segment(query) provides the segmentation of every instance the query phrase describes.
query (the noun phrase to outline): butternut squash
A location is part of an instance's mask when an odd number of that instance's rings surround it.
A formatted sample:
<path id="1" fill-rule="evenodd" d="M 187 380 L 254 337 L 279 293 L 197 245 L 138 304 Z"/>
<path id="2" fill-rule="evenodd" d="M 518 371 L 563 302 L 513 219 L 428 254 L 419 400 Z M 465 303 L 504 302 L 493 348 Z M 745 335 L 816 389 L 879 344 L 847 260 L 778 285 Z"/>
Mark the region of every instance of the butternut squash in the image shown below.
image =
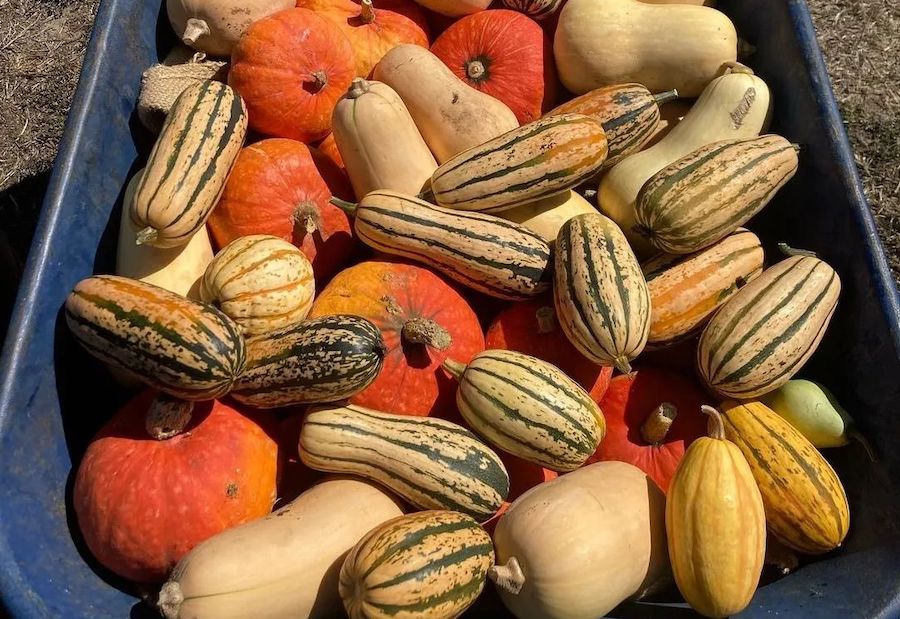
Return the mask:
<path id="1" fill-rule="evenodd" d="M 518 619 L 574 619 L 601 617 L 622 602 L 651 588 L 668 575 L 665 528 L 665 496 L 642 471 L 627 463 L 610 461 L 593 464 L 536 486 L 517 499 L 499 521 L 493 537 L 497 564 L 489 570 L 488 576 L 498 588 L 503 603 Z"/>
<path id="2" fill-rule="evenodd" d="M 195 300 L 199 300 L 200 281 L 207 266 L 214 257 L 208 233 L 204 227 L 198 230 L 185 245 L 172 248 L 160 248 L 148 245 L 138 245 L 133 241 L 139 229 L 134 223 L 129 214 L 136 189 L 144 172 L 140 169 L 132 178 L 127 186 L 123 203 L 123 212 L 121 218 L 117 251 L 116 274 L 149 283 Z"/>
<path id="3" fill-rule="evenodd" d="M 579 194 L 572 190 L 543 199 L 531 202 L 501 212 L 497 215 L 509 221 L 521 224 L 545 240 L 552 248 L 555 244 L 557 236 L 563 225 L 570 219 L 578 215 L 597 212 L 595 208 Z"/>
<path id="4" fill-rule="evenodd" d="M 675 89 L 684 97 L 696 97 L 720 70 L 722 65 L 737 60 L 737 33 L 730 19 L 722 13 L 708 7 L 679 4 L 663 5 L 646 4 L 635 0 L 569 0 L 561 11 L 554 41 L 554 53 L 561 81 L 572 93 L 581 94 L 602 86 L 631 82 L 641 83 L 653 93 Z"/>
<path id="5" fill-rule="evenodd" d="M 648 239 L 637 231 L 635 203 L 640 190 L 647 180 L 663 168 L 697 149 L 717 141 L 729 139 L 742 139 L 756 137 L 767 124 L 770 107 L 770 94 L 765 82 L 744 66 L 735 64 L 726 69 L 726 73 L 712 81 L 684 118 L 661 140 L 651 148 L 628 157 L 616 165 L 604 176 L 599 185 L 598 200 L 600 210 L 619 225 L 640 258 L 646 258 L 655 252 Z"/>
<path id="6" fill-rule="evenodd" d="M 356 195 L 361 198 L 373 190 L 384 189 L 414 195 L 418 194 L 437 168 L 437 163 L 399 95 L 390 87 L 383 83 L 356 78 L 345 96 L 336 104 L 332 118 L 332 128 L 335 140 Z"/>
<path id="7" fill-rule="evenodd" d="M 216 56 L 228 56 L 240 38 L 252 23 L 279 11 L 295 7 L 295 0 L 167 0 L 167 11 L 170 22 L 176 34 L 186 44 L 199 51 Z"/>
<path id="8" fill-rule="evenodd" d="M 374 70 L 374 79 L 384 83 L 394 89 L 406 105 L 420 132 L 439 163 L 443 163 L 459 153 L 484 143 L 519 126 L 514 113 L 500 101 L 465 84 L 438 58 L 428 50 L 419 46 L 406 44 L 395 47 L 383 57 Z"/>
<path id="9" fill-rule="evenodd" d="M 263 617 L 270 619 L 330 618 L 343 605 L 338 592 L 339 572 L 344 555 L 373 528 L 404 513 L 395 499 L 374 485 L 353 478 L 330 478 L 315 486 L 284 507 L 264 518 L 223 532 L 197 546 L 180 561 L 160 591 L 157 605 L 166 619 L 241 619 L 249 617 Z"/>

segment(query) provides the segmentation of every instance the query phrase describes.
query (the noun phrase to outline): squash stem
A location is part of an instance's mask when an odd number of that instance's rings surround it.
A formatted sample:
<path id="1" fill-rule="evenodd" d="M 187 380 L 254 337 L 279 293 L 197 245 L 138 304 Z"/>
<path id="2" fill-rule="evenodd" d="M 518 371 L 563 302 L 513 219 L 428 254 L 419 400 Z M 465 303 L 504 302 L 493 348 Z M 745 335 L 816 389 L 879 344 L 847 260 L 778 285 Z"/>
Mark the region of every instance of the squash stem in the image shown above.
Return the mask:
<path id="1" fill-rule="evenodd" d="M 679 94 L 677 90 L 673 89 L 668 91 L 663 92 L 653 95 L 653 98 L 657 105 L 661 105 L 679 98 Z"/>
<path id="2" fill-rule="evenodd" d="M 798 257 L 796 256 L 818 258 L 817 254 L 811 251 L 792 248 L 788 244 L 784 243 L 779 243 L 778 246 L 779 250 L 787 257 Z"/>
<path id="3" fill-rule="evenodd" d="M 443 362 L 442 367 L 458 381 L 461 381 L 466 369 L 466 365 L 449 358 L 448 358 Z"/>
<path id="4" fill-rule="evenodd" d="M 407 343 L 422 345 L 427 346 L 442 351 L 448 349 L 452 344 L 452 338 L 448 331 L 434 321 L 430 319 L 422 317 L 416 317 L 406 322 L 401 329 L 401 339 Z"/>
<path id="5" fill-rule="evenodd" d="M 554 332 L 557 328 L 558 324 L 557 322 L 554 308 L 549 306 L 544 306 L 535 311 L 535 316 L 537 324 L 537 334 L 544 335 Z"/>
<path id="6" fill-rule="evenodd" d="M 142 245 L 154 242 L 158 237 L 158 230 L 150 226 L 147 226 L 136 233 L 136 245 Z"/>
<path id="7" fill-rule="evenodd" d="M 326 73 L 322 70 L 316 70 L 311 75 L 313 82 L 313 92 L 319 92 L 326 86 L 328 82 L 328 78 Z"/>
<path id="8" fill-rule="evenodd" d="M 154 400 L 150 406 L 145 419 L 145 427 L 148 434 L 153 438 L 160 441 L 169 439 L 182 433 L 190 422 L 194 406 L 193 402 L 183 400 L 161 393 Z"/>
<path id="9" fill-rule="evenodd" d="M 348 215 L 352 217 L 355 216 L 358 209 L 358 205 L 341 199 L 334 196 L 330 199 L 330 203 L 336 206 L 342 210 Z"/>
<path id="10" fill-rule="evenodd" d="M 667 402 L 663 402 L 649 415 L 642 425 L 640 431 L 643 441 L 649 445 L 658 446 L 664 441 L 669 430 L 677 415 L 677 408 L 671 403 Z"/>
<path id="11" fill-rule="evenodd" d="M 748 58 L 754 55 L 757 51 L 757 47 L 742 38 L 739 38 L 737 44 L 737 57 L 740 61 Z"/>
<path id="12" fill-rule="evenodd" d="M 294 224 L 302 224 L 305 234 L 313 234 L 321 228 L 321 218 L 316 204 L 313 201 L 307 200 L 300 203 L 294 211 L 292 215 L 292 220 Z"/>
<path id="13" fill-rule="evenodd" d="M 180 609 L 184 601 L 184 596 L 179 583 L 176 581 L 168 581 L 162 587 L 157 598 L 156 604 L 162 615 L 168 619 L 176 619 L 180 614 Z"/>
<path id="14" fill-rule="evenodd" d="M 725 440 L 725 435 L 724 424 L 721 413 L 714 407 L 706 405 L 701 405 L 701 412 L 709 416 L 710 418 L 708 422 L 708 437 L 719 440 Z"/>
<path id="15" fill-rule="evenodd" d="M 498 588 L 507 593 L 514 595 L 518 595 L 521 591 L 525 583 L 525 576 L 516 558 L 512 557 L 503 565 L 495 565 L 488 569 L 488 577 Z"/>
<path id="16" fill-rule="evenodd" d="M 210 29 L 206 21 L 195 18 L 191 18 L 187 20 L 184 31 L 181 38 L 184 43 L 189 46 L 193 46 L 201 36 L 205 36 L 210 34 Z"/>
<path id="17" fill-rule="evenodd" d="M 745 65 L 739 62 L 730 61 L 723 64 L 722 66 L 724 69 L 724 74 L 738 73 L 750 75 L 754 75 L 753 70 Z"/>
<path id="18" fill-rule="evenodd" d="M 369 90 L 369 82 L 362 78 L 356 77 L 353 80 L 348 90 L 346 95 L 348 99 L 356 99 L 370 91 Z"/>
<path id="19" fill-rule="evenodd" d="M 361 0 L 361 12 L 360 17 L 361 21 L 365 24 L 370 24 L 375 21 L 376 17 L 372 0 Z"/>
<path id="20" fill-rule="evenodd" d="M 474 81 L 479 81 L 483 79 L 486 72 L 484 64 L 481 60 L 475 59 L 468 62 L 466 66 L 466 73 L 469 78 Z"/>
<path id="21" fill-rule="evenodd" d="M 625 374 L 629 374 L 633 371 L 629 361 L 627 357 L 623 356 L 616 358 L 613 365 L 620 373 Z"/>

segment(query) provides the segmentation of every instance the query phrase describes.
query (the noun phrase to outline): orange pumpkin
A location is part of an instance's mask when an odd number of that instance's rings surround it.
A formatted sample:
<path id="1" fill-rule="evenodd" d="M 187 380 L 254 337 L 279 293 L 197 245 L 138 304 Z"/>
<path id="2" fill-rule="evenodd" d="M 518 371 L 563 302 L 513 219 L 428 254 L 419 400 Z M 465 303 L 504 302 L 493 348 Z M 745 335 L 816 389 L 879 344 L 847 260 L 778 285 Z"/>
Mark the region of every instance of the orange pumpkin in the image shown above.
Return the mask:
<path id="1" fill-rule="evenodd" d="M 367 261 L 340 272 L 319 295 L 313 305 L 309 318 L 338 314 L 351 314 L 367 318 L 381 329 L 387 351 L 382 371 L 371 385 L 351 399 L 351 403 L 392 413 L 422 416 L 455 408 L 456 381 L 440 366 L 447 357 L 466 363 L 485 348 L 483 335 L 476 315 L 460 294 L 432 271 L 418 266 L 390 261 Z"/>
<path id="2" fill-rule="evenodd" d="M 357 76 L 365 78 L 369 76 L 373 68 L 390 49 L 401 44 L 413 44 L 428 48 L 428 26 L 422 9 L 412 0 L 297 0 L 297 7 L 310 9 L 340 28 L 350 41 L 355 55 Z"/>
<path id="3" fill-rule="evenodd" d="M 250 128 L 265 134 L 310 142 L 323 138 L 330 132 L 332 111 L 336 102 L 346 91 L 355 75 L 355 62 L 350 42 L 338 27 L 307 9 L 294 8 L 282 11 L 254 23 L 234 47 L 228 81 L 241 96 L 248 106 Z"/>
<path id="4" fill-rule="evenodd" d="M 488 349 L 504 349 L 517 351 L 537 357 L 558 367 L 584 387 L 597 400 L 603 397 L 612 375 L 612 368 L 596 365 L 583 356 L 570 342 L 558 324 L 552 299 L 542 298 L 513 304 L 498 314 L 487 330 L 484 343 Z"/>
<path id="5" fill-rule="evenodd" d="M 351 225 L 345 212 L 329 202 L 332 194 L 318 169 L 309 147 L 297 141 L 277 138 L 260 141 L 243 149 L 238 157 L 219 203 L 207 222 L 215 242 L 221 248 L 239 237 L 256 234 L 274 235 L 293 243 L 302 250 L 312 264 L 317 283 L 322 284 L 353 257 L 355 246 L 351 233 Z"/>
<path id="6" fill-rule="evenodd" d="M 74 510 L 87 546 L 101 564 L 122 577 L 141 583 L 161 582 L 182 556 L 202 541 L 222 531 L 268 514 L 275 500 L 279 449 L 268 433 L 274 429 L 274 419 L 266 412 L 242 413 L 230 405 L 216 401 L 189 404 L 165 398 L 154 400 L 156 393 L 148 389 L 130 401 L 101 430 L 89 446 L 78 469 L 73 490 Z"/>
<path id="7" fill-rule="evenodd" d="M 533 122 L 554 105 L 556 94 L 556 73 L 550 39 L 535 21 L 521 13 L 504 9 L 482 11 L 466 16 L 448 28 L 434 43 L 431 50 L 460 78 L 470 85 L 502 101 L 513 111 L 521 124 Z"/>
<path id="8" fill-rule="evenodd" d="M 496 514 L 482 525 L 488 532 L 492 534 L 500 518 L 514 501 L 527 491 L 540 484 L 558 478 L 558 473 L 549 469 L 546 469 L 505 452 L 497 450 L 497 454 L 505 466 L 509 476 L 510 483 L 507 497 Z"/>
<path id="9" fill-rule="evenodd" d="M 707 419 L 700 411 L 701 405 L 710 403 L 705 393 L 695 381 L 685 375 L 661 368 L 644 367 L 631 373 L 613 378 L 605 395 L 598 402 L 606 420 L 607 432 L 594 455 L 589 458 L 585 465 L 599 461 L 615 460 L 629 463 L 641 469 L 665 492 L 686 449 L 696 438 L 706 435 Z M 670 420 L 674 410 L 674 421 Z"/>
<path id="10" fill-rule="evenodd" d="M 334 133 L 330 133 L 327 137 L 318 144 L 317 149 L 329 159 L 346 175 L 346 167 L 343 160 L 336 143 Z"/>

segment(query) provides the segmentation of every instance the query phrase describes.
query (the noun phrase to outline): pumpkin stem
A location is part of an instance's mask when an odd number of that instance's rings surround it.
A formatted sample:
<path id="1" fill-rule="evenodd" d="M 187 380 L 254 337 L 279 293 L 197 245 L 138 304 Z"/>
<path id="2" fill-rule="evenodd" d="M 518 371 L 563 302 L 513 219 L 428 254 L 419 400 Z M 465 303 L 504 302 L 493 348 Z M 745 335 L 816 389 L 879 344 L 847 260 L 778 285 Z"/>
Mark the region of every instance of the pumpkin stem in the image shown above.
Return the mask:
<path id="1" fill-rule="evenodd" d="M 663 402 L 649 415 L 642 425 L 640 431 L 643 441 L 650 445 L 657 446 L 664 441 L 669 430 L 677 415 L 677 409 L 674 404 L 667 402 Z"/>
<path id="2" fill-rule="evenodd" d="M 505 565 L 495 565 L 489 568 L 488 573 L 488 579 L 492 581 L 498 588 L 507 593 L 513 595 L 518 595 L 521 591 L 525 583 L 525 576 L 518 561 L 514 556 L 508 559 Z"/>
<path id="3" fill-rule="evenodd" d="M 361 20 L 364 24 L 370 24 L 375 21 L 376 16 L 375 14 L 372 0 L 361 0 L 361 12 L 360 16 Z"/>
<path id="4" fill-rule="evenodd" d="M 818 258 L 817 254 L 814 252 L 806 250 L 796 249 L 791 247 L 785 243 L 779 243 L 778 246 L 779 250 L 787 257 L 798 257 L 796 256 Z"/>
<path id="5" fill-rule="evenodd" d="M 554 332 L 557 328 L 558 324 L 557 322 L 554 308 L 549 306 L 543 306 L 536 311 L 535 315 L 537 323 L 537 332 L 542 335 Z"/>
<path id="6" fill-rule="evenodd" d="M 679 94 L 676 88 L 668 91 L 662 92 L 652 96 L 654 100 L 657 105 L 661 105 L 668 102 L 675 100 L 679 98 Z"/>
<path id="7" fill-rule="evenodd" d="M 313 92 L 319 92 L 326 86 L 328 82 L 328 78 L 326 73 L 322 70 L 316 70 L 311 75 L 313 79 Z"/>
<path id="8" fill-rule="evenodd" d="M 474 81 L 480 81 L 485 78 L 486 68 L 483 62 L 477 58 L 466 63 L 466 73 L 469 78 Z"/>
<path id="9" fill-rule="evenodd" d="M 354 204 L 354 203 L 343 200 L 335 196 L 334 196 L 328 201 L 332 204 L 344 211 L 347 215 L 351 216 L 355 216 L 356 212 L 358 208 L 358 204 Z"/>
<path id="10" fill-rule="evenodd" d="M 458 381 L 461 381 L 466 369 L 466 365 L 449 358 L 443 362 L 442 367 Z"/>
<path id="11" fill-rule="evenodd" d="M 748 58 L 754 55 L 757 51 L 757 47 L 740 37 L 737 44 L 737 58 L 743 60 Z"/>
<path id="12" fill-rule="evenodd" d="M 166 394 L 159 393 L 150 406 L 145 419 L 145 428 L 149 435 L 157 440 L 166 440 L 182 433 L 190 422 L 194 404 Z"/>
<path id="13" fill-rule="evenodd" d="M 629 361 L 627 357 L 623 355 L 615 359 L 613 366 L 622 374 L 629 374 L 633 371 Z"/>
<path id="14" fill-rule="evenodd" d="M 176 581 L 168 581 L 162 587 L 158 595 L 156 603 L 157 607 L 166 619 L 178 619 L 180 612 L 180 608 L 184 601 L 184 596 L 179 583 Z"/>
<path id="15" fill-rule="evenodd" d="M 210 34 L 210 29 L 206 21 L 195 18 L 191 18 L 186 21 L 185 29 L 182 35 L 182 40 L 186 45 L 193 46 L 201 36 L 205 36 Z"/>
<path id="16" fill-rule="evenodd" d="M 300 203 L 293 213 L 292 220 L 295 225 L 302 223 L 306 234 L 312 234 L 321 228 L 321 218 L 316 204 L 312 201 L 307 200 Z"/>
<path id="17" fill-rule="evenodd" d="M 353 80 L 347 92 L 346 98 L 351 99 L 356 99 L 368 92 L 370 87 L 369 82 L 362 78 L 356 77 Z"/>
<path id="18" fill-rule="evenodd" d="M 710 416 L 708 423 L 708 434 L 710 438 L 721 440 L 725 440 L 725 435 L 724 424 L 721 413 L 714 407 L 706 405 L 701 405 L 701 412 Z"/>
<path id="19" fill-rule="evenodd" d="M 766 541 L 765 556 L 764 563 L 775 567 L 780 571 L 782 575 L 786 575 L 798 567 L 799 563 L 799 559 L 795 552 L 783 544 L 773 536 L 769 534 Z"/>
<path id="20" fill-rule="evenodd" d="M 731 61 L 723 63 L 722 68 L 724 69 L 723 74 L 740 73 L 750 75 L 754 75 L 753 70 L 745 65 L 739 62 Z"/>
<path id="21" fill-rule="evenodd" d="M 158 237 L 158 230 L 150 226 L 147 226 L 136 233 L 136 245 L 142 245 L 154 242 Z"/>
<path id="22" fill-rule="evenodd" d="M 450 347 L 452 343 L 452 338 L 447 330 L 433 320 L 422 317 L 417 317 L 407 321 L 403 326 L 401 332 L 401 339 L 405 342 L 427 346 L 442 351 Z"/>

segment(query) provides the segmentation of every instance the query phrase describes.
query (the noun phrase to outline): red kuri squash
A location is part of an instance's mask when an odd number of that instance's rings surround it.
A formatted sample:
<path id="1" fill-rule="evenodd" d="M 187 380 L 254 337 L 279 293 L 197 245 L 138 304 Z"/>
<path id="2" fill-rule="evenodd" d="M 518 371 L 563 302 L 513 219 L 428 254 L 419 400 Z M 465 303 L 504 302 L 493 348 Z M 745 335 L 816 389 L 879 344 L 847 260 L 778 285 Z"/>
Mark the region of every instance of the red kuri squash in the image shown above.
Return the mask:
<path id="1" fill-rule="evenodd" d="M 607 434 L 595 453 L 584 465 L 599 461 L 617 460 L 629 463 L 641 469 L 665 492 L 686 449 L 696 438 L 706 435 L 707 419 L 700 411 L 700 405 L 711 403 L 703 390 L 688 376 L 660 368 L 644 367 L 631 373 L 613 378 L 604 397 L 598 401 L 607 423 Z"/>
<path id="2" fill-rule="evenodd" d="M 550 39 L 536 22 L 521 13 L 504 9 L 493 9 L 466 16 L 448 28 L 434 43 L 431 51 L 443 61 L 456 75 L 472 86 L 502 101 L 513 111 L 521 125 L 535 120 L 554 105 L 556 93 L 556 72 Z"/>
<path id="3" fill-rule="evenodd" d="M 309 142 L 323 138 L 330 132 L 332 111 L 336 102 L 346 91 L 355 75 L 355 61 L 350 42 L 339 28 L 310 10 L 294 8 L 282 11 L 253 24 L 234 48 L 228 82 L 241 96 L 248 106 L 250 127 L 261 133 Z"/>
<path id="4" fill-rule="evenodd" d="M 510 480 L 509 493 L 496 514 L 482 525 L 491 535 L 500 518 L 514 501 L 528 490 L 540 484 L 558 478 L 558 472 L 543 468 L 538 465 L 528 462 L 498 449 L 497 453 L 506 468 Z"/>
<path id="5" fill-rule="evenodd" d="M 371 385 L 351 399 L 351 403 L 391 413 L 423 416 L 455 408 L 456 382 L 440 366 L 448 356 L 465 363 L 484 349 L 484 338 L 476 315 L 459 293 L 432 271 L 418 266 L 389 261 L 367 261 L 340 272 L 317 298 L 308 318 L 314 318 L 335 314 L 351 314 L 367 318 L 381 329 L 387 351 L 382 371 Z"/>
<path id="6" fill-rule="evenodd" d="M 297 141 L 277 138 L 264 140 L 243 149 L 239 155 L 219 203 L 208 221 L 216 245 L 221 248 L 241 236 L 260 234 L 274 235 L 293 243 L 303 251 L 312 264 L 317 282 L 321 285 L 353 257 L 355 245 L 351 233 L 351 225 L 345 212 L 330 203 L 332 193 L 319 172 L 310 148 Z"/>
<path id="7" fill-rule="evenodd" d="M 275 500 L 279 449 L 269 433 L 274 430 L 274 420 L 267 412 L 241 413 L 230 405 L 216 401 L 189 404 L 167 398 L 154 399 L 157 393 L 148 389 L 131 400 L 104 426 L 89 446 L 77 472 L 73 492 L 74 511 L 88 547 L 101 564 L 122 577 L 141 583 L 161 582 L 179 559 L 196 545 L 219 532 L 268 514 Z"/>
<path id="8" fill-rule="evenodd" d="M 597 365 L 588 360 L 571 344 L 558 324 L 552 300 L 546 298 L 514 303 L 498 314 L 487 330 L 485 337 L 486 349 L 502 349 L 513 350 L 537 357 L 558 367 L 588 390 L 596 401 L 603 397 L 612 375 L 612 368 Z"/>
<path id="9" fill-rule="evenodd" d="M 425 47 L 429 45 L 428 26 L 423 9 L 412 0 L 297 0 L 297 7 L 310 9 L 340 28 L 350 41 L 355 57 L 357 76 L 365 78 L 369 76 L 373 68 L 390 49 L 401 44 L 413 44 Z"/>

